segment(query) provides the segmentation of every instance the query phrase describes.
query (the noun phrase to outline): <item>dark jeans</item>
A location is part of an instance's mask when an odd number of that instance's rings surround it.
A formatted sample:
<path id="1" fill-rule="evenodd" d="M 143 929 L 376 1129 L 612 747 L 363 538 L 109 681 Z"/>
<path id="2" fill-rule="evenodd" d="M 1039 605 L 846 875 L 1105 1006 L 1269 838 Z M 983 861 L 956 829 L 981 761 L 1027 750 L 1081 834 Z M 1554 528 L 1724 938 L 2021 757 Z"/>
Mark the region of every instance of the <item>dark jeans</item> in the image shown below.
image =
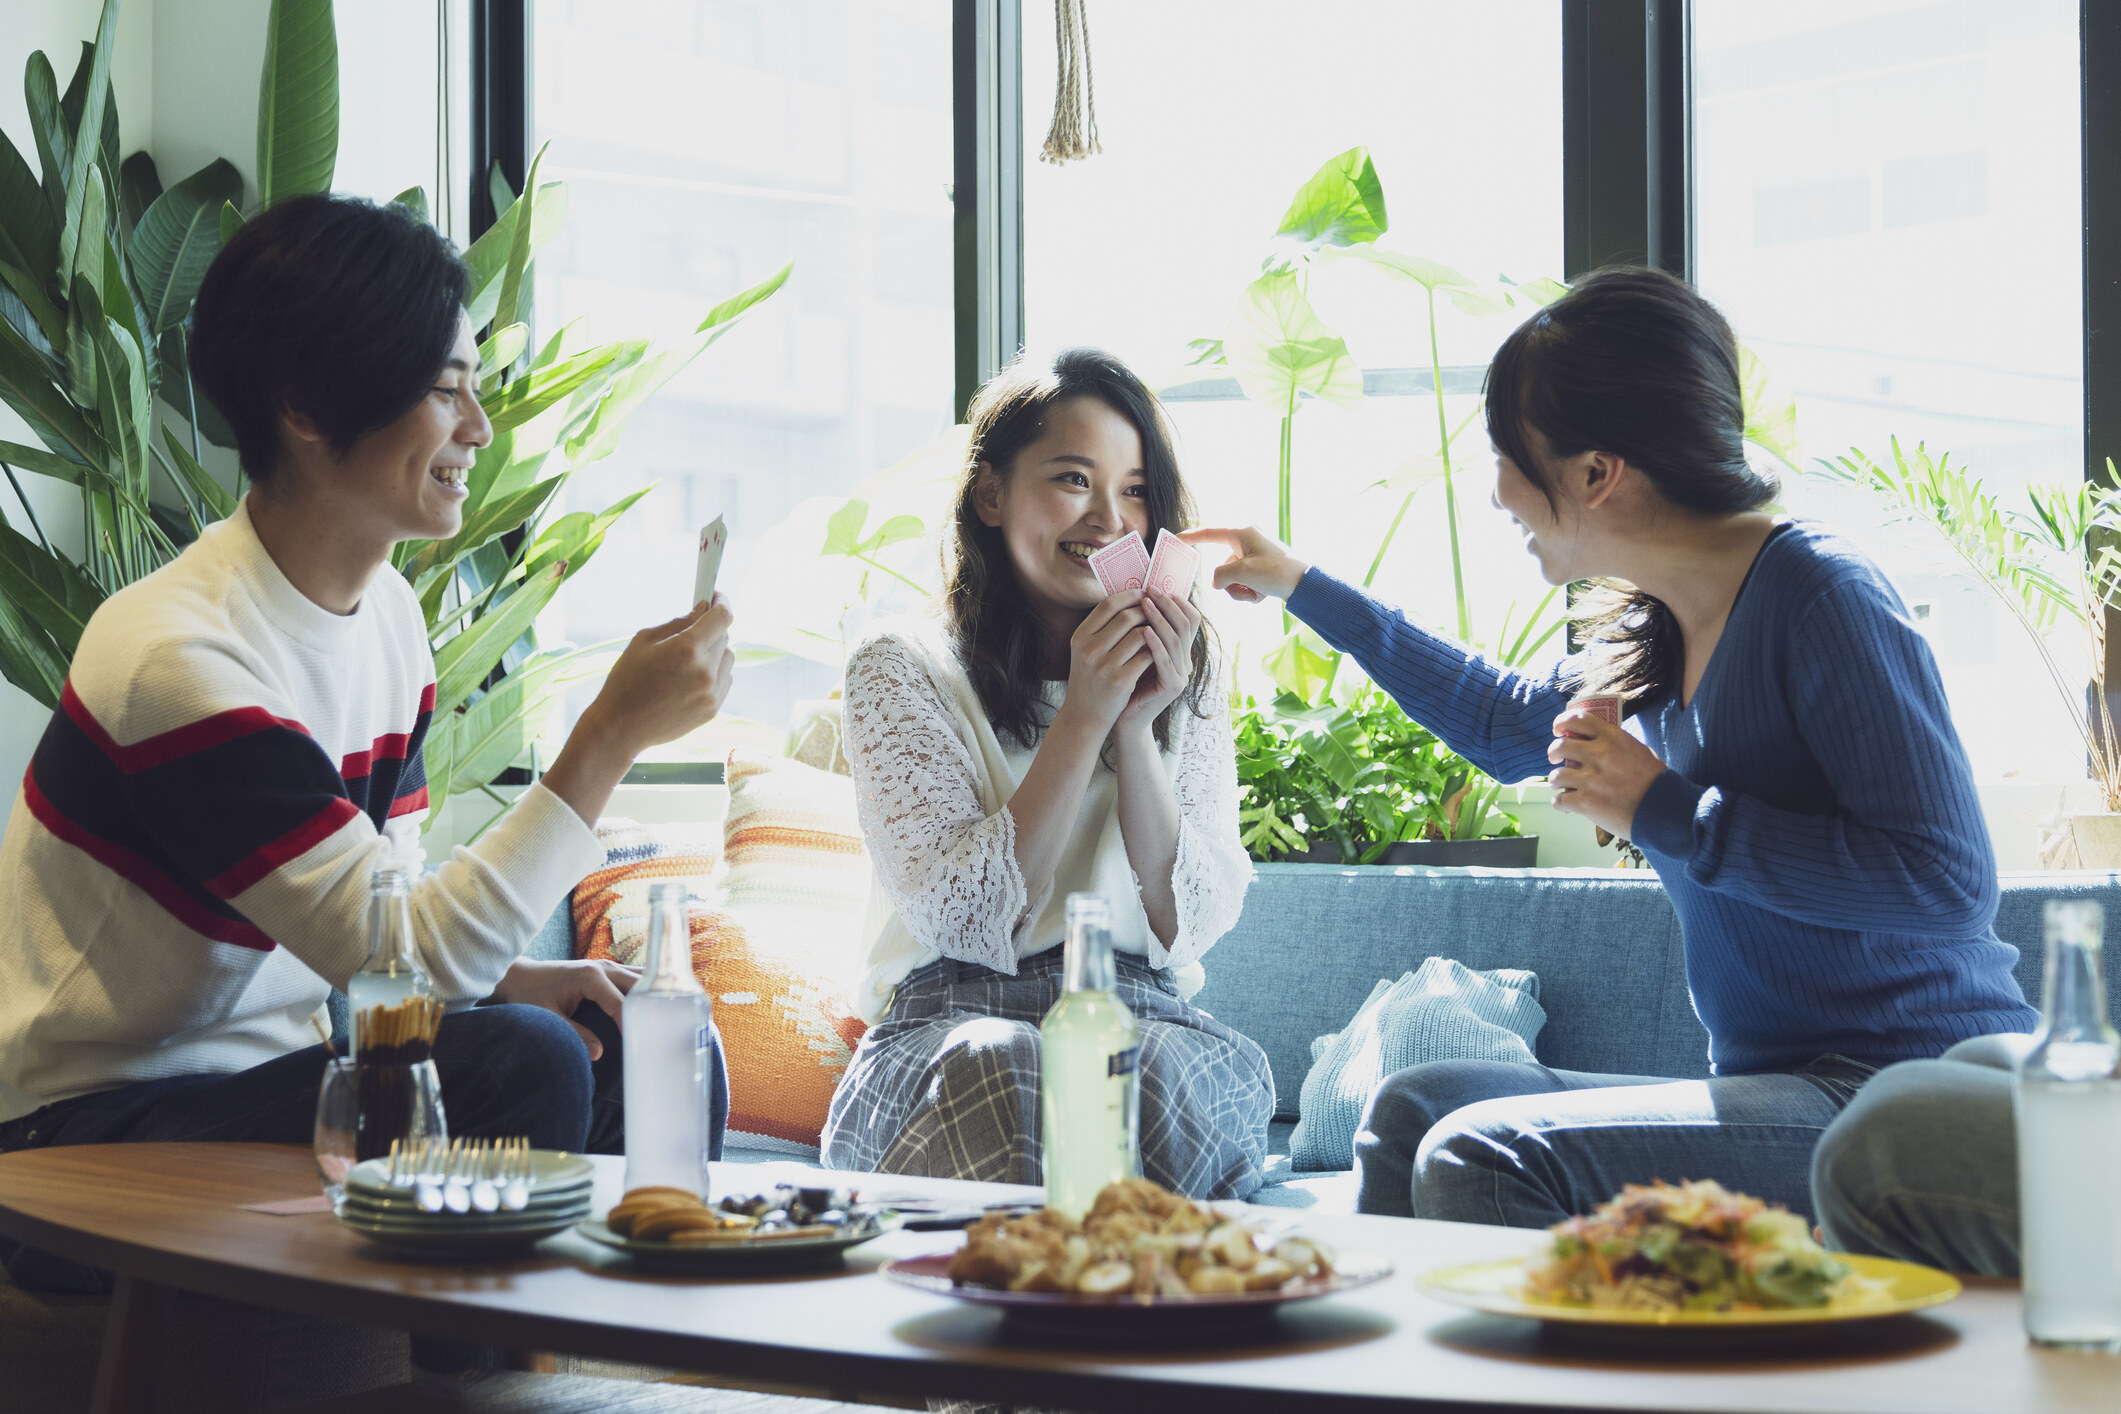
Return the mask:
<path id="1" fill-rule="evenodd" d="M 452 1137 L 528 1136 L 535 1148 L 597 1153 L 624 1152 L 623 1049 L 616 1024 L 597 1006 L 585 1002 L 574 1015 L 603 1041 L 604 1056 L 594 1064 L 568 1021 L 539 1007 L 502 1004 L 475 1007 L 445 1016 L 433 1051 Z M 232 1074 L 174 1076 L 62 1101 L 0 1126 L 0 1152 L 56 1145 L 167 1141 L 257 1142 L 310 1145 L 313 1136 L 317 1094 L 329 1052 L 320 1044 Z M 19 1287 L 47 1291 L 108 1292 L 109 1274 L 0 1238 L 0 1263 Z M 719 1159 L 728 1106 L 727 1076 L 716 1034 L 712 1093 L 711 1156 Z"/>
<path id="2" fill-rule="evenodd" d="M 1823 1056 L 1794 1072 L 1743 1075 L 1691 1081 L 1555 1070 L 1536 1064 L 1451 1060 L 1414 1066 L 1388 1077 L 1374 1094 L 1355 1139 L 1360 1211 L 1507 1226 L 1545 1227 L 1604 1203 L 1629 1183 L 1708 1179 L 1809 1215 L 1811 1155 L 1823 1132 L 1875 1071 L 1872 1066 L 1841 1056 Z"/>

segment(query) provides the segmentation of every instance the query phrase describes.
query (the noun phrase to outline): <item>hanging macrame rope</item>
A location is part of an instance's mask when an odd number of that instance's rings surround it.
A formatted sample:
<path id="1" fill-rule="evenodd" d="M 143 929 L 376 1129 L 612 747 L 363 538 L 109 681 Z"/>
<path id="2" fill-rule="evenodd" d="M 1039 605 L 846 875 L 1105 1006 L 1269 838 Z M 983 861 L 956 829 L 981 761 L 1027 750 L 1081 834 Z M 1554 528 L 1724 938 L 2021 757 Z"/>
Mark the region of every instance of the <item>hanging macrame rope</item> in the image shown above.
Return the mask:
<path id="1" fill-rule="evenodd" d="M 1086 0 L 1055 0 L 1058 60 L 1055 106 L 1051 125 L 1039 160 L 1058 164 L 1082 159 L 1101 151 L 1094 108 L 1094 90 L 1087 25 Z"/>

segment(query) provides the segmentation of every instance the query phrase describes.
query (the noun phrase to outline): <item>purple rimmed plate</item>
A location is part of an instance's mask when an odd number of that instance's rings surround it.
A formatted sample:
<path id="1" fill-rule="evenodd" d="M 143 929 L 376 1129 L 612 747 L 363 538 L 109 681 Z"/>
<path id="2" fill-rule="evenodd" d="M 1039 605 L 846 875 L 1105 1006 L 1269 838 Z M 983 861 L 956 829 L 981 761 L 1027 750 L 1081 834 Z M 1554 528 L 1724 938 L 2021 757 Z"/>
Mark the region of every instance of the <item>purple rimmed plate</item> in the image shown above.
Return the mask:
<path id="1" fill-rule="evenodd" d="M 1271 1320 L 1282 1307 L 1372 1285 L 1394 1274 L 1393 1264 L 1379 1255 L 1343 1252 L 1332 1275 L 1297 1281 L 1273 1290 L 1205 1295 L 1139 1297 L 1129 1294 L 1105 1295 L 1016 1291 L 953 1282 L 947 1274 L 954 1252 L 886 1262 L 880 1269 L 888 1279 L 917 1290 L 1000 1309 L 1009 1324 L 1028 1332 L 1133 1343 L 1229 1336 L 1252 1331 Z"/>

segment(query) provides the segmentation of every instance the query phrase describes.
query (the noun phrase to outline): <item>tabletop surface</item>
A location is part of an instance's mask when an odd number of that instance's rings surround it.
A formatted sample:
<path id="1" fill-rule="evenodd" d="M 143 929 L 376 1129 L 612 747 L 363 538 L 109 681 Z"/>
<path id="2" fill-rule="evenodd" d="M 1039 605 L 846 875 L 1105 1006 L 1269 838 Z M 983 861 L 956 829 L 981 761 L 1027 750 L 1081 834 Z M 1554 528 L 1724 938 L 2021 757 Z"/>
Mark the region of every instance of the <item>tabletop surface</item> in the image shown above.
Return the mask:
<path id="1" fill-rule="evenodd" d="M 1003 1329 L 995 1311 L 896 1285 L 874 1270 L 888 1258 L 950 1250 L 958 1233 L 896 1233 L 851 1252 L 845 1272 L 768 1278 L 698 1278 L 634 1273 L 623 1255 L 569 1232 L 516 1260 L 436 1263 L 396 1259 L 322 1213 L 285 1217 L 245 1211 L 238 1205 L 315 1193 L 316 1175 L 307 1150 L 280 1146 L 143 1144 L 52 1148 L 0 1156 L 0 1232 L 152 1281 L 256 1303 L 476 1340 L 872 1392 L 1010 1399 L 1085 1410 L 1165 1409 L 1176 1394 L 1208 1395 L 1230 1411 L 1391 1400 L 1413 1409 L 1543 1409 L 1716 1410 L 1744 1414 L 2072 1414 L 2121 1408 L 2121 1356 L 2040 1350 L 2024 1341 L 2015 1283 L 1974 1280 L 1961 1298 L 1928 1312 L 1759 1348 L 1603 1344 L 1548 1334 L 1538 1322 L 1468 1312 L 1424 1296 L 1413 1278 L 1429 1268 L 1522 1254 L 1542 1237 L 1525 1231 L 1358 1215 L 1300 1215 L 1302 1227 L 1349 1251 L 1377 1252 L 1397 1267 L 1394 1277 L 1365 1289 L 1285 1309 L 1265 1342 L 1145 1351 L 1030 1343 Z M 987 1202 L 1036 1192 L 1006 1186 L 836 1174 L 828 1180 L 876 1192 L 921 1192 Z M 745 1192 L 819 1171 L 793 1164 L 715 1167 L 718 1192 Z M 617 1199 L 622 1161 L 597 1158 L 597 1211 Z"/>

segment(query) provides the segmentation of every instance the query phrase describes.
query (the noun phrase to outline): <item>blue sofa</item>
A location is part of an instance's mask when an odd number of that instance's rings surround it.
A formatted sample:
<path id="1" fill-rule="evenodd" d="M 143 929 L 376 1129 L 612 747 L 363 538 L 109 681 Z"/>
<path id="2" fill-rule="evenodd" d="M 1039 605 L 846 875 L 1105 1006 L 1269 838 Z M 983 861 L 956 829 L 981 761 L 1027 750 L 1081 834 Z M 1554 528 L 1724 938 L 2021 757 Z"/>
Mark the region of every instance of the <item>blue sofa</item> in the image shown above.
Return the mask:
<path id="1" fill-rule="evenodd" d="M 1475 969 L 1526 967 L 1538 973 L 1547 1021 L 1536 1042 L 1538 1059 L 1557 1068 L 1691 1078 L 1707 1076 L 1707 1036 L 1691 1007 L 1676 916 L 1657 877 L 1648 871 L 1584 869 L 1509 870 L 1287 864 L 1258 866 L 1239 923 L 1206 958 L 1208 980 L 1196 1003 L 1259 1042 L 1270 1057 L 1278 1089 L 1276 1148 L 1284 1151 L 1315 1037 L 1343 1028 L 1380 979 L 1396 978 L 1431 955 L 1452 957 Z M 2004 875 L 1997 932 L 2021 950 L 2017 978 L 2036 1005 L 2040 996 L 2043 904 L 2056 898 L 2094 898 L 2121 926 L 2121 873 L 2028 873 Z M 1353 1186 L 1288 1173 L 1284 1162 L 1273 1173 L 1290 1192 L 1268 1191 L 1262 1201 L 1349 1206 Z M 563 907 L 532 947 L 534 955 L 559 958 L 570 953 L 569 914 Z M 2121 1018 L 2121 964 L 2107 971 L 2110 1013 Z M 786 1152 L 729 1157 L 788 1158 Z"/>

